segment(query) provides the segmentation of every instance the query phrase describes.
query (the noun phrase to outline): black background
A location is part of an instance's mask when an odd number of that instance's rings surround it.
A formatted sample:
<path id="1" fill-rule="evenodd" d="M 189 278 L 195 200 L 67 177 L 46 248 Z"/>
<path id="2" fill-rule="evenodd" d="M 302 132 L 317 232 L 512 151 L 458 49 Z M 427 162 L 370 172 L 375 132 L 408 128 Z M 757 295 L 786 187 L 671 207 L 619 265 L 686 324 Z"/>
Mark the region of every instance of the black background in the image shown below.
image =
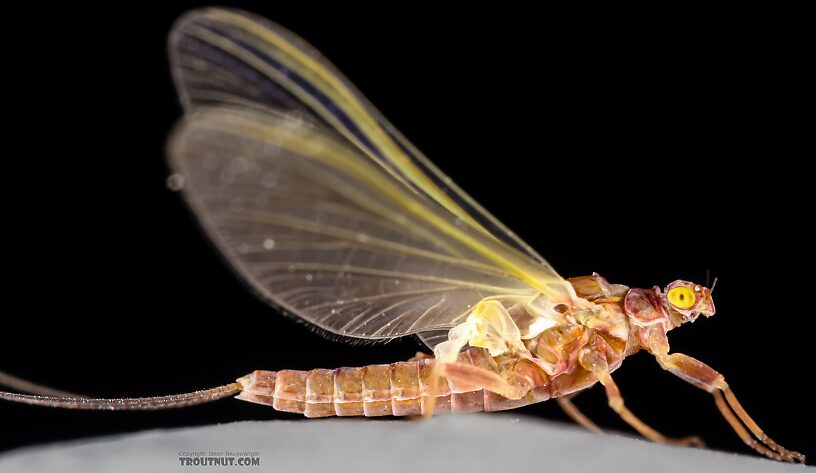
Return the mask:
<path id="1" fill-rule="evenodd" d="M 759 424 L 781 444 L 816 456 L 808 431 L 813 414 L 813 313 L 812 178 L 806 166 L 812 158 L 812 105 L 804 71 L 813 54 L 804 55 L 805 32 L 793 19 L 798 15 L 751 11 L 708 12 L 582 11 L 570 13 L 491 8 L 448 11 L 421 5 L 373 9 L 325 8 L 312 5 L 236 2 L 230 5 L 259 13 L 298 33 L 334 62 L 400 130 L 466 190 L 538 250 L 565 276 L 599 272 L 614 282 L 645 288 L 683 278 L 704 283 L 707 271 L 720 279 L 714 294 L 718 315 L 671 332 L 672 349 L 695 356 L 721 371 Z M 161 7 L 129 5 L 56 9 L 50 6 L 4 13 L 3 292 L 1 360 L 4 371 L 52 386 L 101 397 L 169 394 L 222 384 L 255 369 L 333 367 L 405 360 L 420 347 L 412 339 L 367 347 L 327 341 L 259 302 L 216 256 L 178 196 L 165 188 L 164 139 L 181 112 L 168 74 L 165 39 L 174 19 L 196 2 L 170 2 Z M 167 412 L 72 412 L 0 403 L 0 449 L 52 441 L 144 429 L 253 419 L 300 418 L 242 402 L 226 399 L 214 404 Z M 668 435 L 700 435 L 714 448 L 749 453 L 719 415 L 710 396 L 661 371 L 650 356 L 639 353 L 615 373 L 628 405 L 647 422 Z M 594 388 L 575 402 L 607 429 L 628 430 L 607 407 L 602 390 Z M 554 402 L 521 409 L 524 415 L 566 420 Z"/>

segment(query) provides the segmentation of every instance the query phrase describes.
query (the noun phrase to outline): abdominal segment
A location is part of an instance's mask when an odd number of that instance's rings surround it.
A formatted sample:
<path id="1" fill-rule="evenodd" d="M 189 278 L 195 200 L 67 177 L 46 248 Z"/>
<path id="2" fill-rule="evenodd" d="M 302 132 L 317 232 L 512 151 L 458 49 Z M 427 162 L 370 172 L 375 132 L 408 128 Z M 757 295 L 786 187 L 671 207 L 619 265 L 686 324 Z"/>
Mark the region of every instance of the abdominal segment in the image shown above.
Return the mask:
<path id="1" fill-rule="evenodd" d="M 460 353 L 456 364 L 470 365 L 504 375 L 510 374 L 515 378 L 522 377 L 529 390 L 521 399 L 510 399 L 484 389 L 476 383 L 444 377 L 435 393 L 431 394 L 431 375 L 435 361 L 431 358 L 419 360 L 351 368 L 267 371 L 259 370 L 239 379 L 244 389 L 236 398 L 248 401 L 272 406 L 276 410 L 303 414 L 307 417 L 350 416 L 405 416 L 426 414 L 431 405 L 435 405 L 433 413 L 495 411 L 510 409 L 550 399 L 555 392 L 549 376 L 529 361 L 506 355 L 491 357 L 486 349 L 472 348 Z M 428 402 L 431 396 L 435 397 L 435 403 Z"/>

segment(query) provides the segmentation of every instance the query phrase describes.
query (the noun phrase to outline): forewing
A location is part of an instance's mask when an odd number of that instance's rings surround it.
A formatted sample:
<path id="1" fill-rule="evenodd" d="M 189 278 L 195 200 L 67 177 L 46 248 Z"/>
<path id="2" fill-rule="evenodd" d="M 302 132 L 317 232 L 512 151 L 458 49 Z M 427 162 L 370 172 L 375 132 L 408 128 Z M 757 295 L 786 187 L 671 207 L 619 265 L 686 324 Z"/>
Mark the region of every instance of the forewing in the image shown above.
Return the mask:
<path id="1" fill-rule="evenodd" d="M 504 244 L 469 226 L 425 196 L 416 193 L 343 138 L 324 126 L 297 121 L 290 116 L 245 108 L 202 108 L 188 115 L 172 137 L 169 149 L 170 163 L 188 201 L 204 228 L 234 267 L 268 301 L 328 331 L 353 337 L 388 338 L 420 332 L 445 330 L 461 322 L 472 306 L 485 297 L 526 299 L 541 291 L 526 281 L 539 277 L 520 266 L 527 258 L 514 256 Z"/>
<path id="2" fill-rule="evenodd" d="M 170 38 L 170 52 L 174 77 L 186 110 L 193 110 L 201 105 L 230 104 L 256 108 L 263 107 L 297 114 L 301 120 L 325 124 L 358 148 L 362 154 L 380 165 L 410 189 L 427 197 L 462 220 L 464 224 L 484 232 L 515 248 L 537 262 L 548 279 L 560 279 L 554 270 L 531 248 L 457 186 L 394 128 L 335 67 L 304 41 L 285 29 L 265 19 L 243 12 L 213 8 L 189 12 L 176 25 Z"/>

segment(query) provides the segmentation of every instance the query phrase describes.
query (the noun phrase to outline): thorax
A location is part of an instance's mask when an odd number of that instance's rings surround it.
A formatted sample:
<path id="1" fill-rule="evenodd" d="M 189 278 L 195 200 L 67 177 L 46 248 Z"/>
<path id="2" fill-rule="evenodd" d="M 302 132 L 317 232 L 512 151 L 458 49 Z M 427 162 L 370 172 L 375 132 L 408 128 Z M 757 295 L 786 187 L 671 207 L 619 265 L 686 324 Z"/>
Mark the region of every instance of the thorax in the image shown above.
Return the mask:
<path id="1" fill-rule="evenodd" d="M 577 356 L 580 350 L 589 345 L 593 348 L 600 348 L 607 351 L 611 369 L 617 368 L 627 354 L 637 350 L 630 345 L 630 326 L 624 305 L 625 297 L 629 290 L 626 286 L 609 284 L 602 276 L 594 275 L 568 279 L 578 296 L 592 303 L 590 308 L 565 312 L 564 323 L 546 330 L 536 337 L 525 341 L 527 348 L 541 361 L 540 365 L 551 376 L 572 372 L 578 367 Z"/>

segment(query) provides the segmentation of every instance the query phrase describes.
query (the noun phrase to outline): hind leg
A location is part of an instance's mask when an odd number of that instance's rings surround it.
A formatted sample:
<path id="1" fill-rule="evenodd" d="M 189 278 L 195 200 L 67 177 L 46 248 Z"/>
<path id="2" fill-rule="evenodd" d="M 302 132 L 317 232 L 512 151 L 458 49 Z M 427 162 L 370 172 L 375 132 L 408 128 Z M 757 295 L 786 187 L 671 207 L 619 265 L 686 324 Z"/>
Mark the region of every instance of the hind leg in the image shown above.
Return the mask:
<path id="1" fill-rule="evenodd" d="M 660 433 L 645 423 L 632 413 L 625 405 L 619 389 L 611 376 L 606 359 L 601 353 L 589 350 L 583 350 L 579 356 L 579 361 L 583 368 L 595 374 L 605 389 L 610 407 L 626 422 L 644 437 L 657 443 L 681 445 L 704 446 L 702 440 L 697 437 L 671 438 Z"/>
<path id="2" fill-rule="evenodd" d="M 591 431 L 597 433 L 602 433 L 602 430 L 591 420 L 587 417 L 572 403 L 571 399 L 577 395 L 577 393 L 567 395 L 556 398 L 559 405 L 570 418 L 578 424 Z"/>

